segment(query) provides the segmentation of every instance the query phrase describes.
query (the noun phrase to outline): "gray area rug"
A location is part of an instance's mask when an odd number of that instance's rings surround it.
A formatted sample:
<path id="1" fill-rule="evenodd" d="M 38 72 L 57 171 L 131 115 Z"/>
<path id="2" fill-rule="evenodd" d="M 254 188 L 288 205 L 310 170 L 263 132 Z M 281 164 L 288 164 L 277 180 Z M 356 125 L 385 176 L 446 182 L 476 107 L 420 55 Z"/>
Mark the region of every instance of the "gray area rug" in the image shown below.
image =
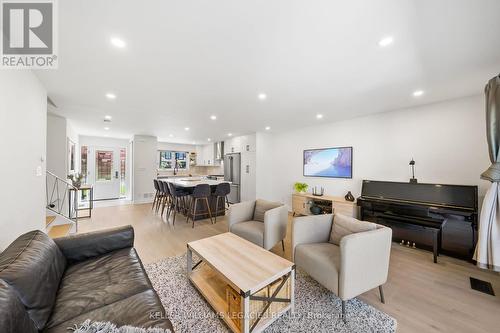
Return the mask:
<path id="1" fill-rule="evenodd" d="M 89 319 L 88 319 L 80 325 L 76 325 L 68 329 L 74 333 L 171 333 L 170 329 L 152 328 L 141 328 L 129 326 L 124 326 L 118 327 L 114 324 L 110 322 L 93 322 Z"/>
<path id="2" fill-rule="evenodd" d="M 341 310 L 341 300 L 299 269 L 296 275 L 295 315 L 286 313 L 266 329 L 265 332 L 396 332 L 397 323 L 395 319 L 371 306 L 356 299 L 350 300 L 347 304 L 347 321 L 346 325 L 340 318 Z M 228 332 L 228 329 L 186 277 L 186 255 L 171 257 L 149 265 L 145 267 L 155 289 L 158 293 L 165 308 L 167 317 L 172 321 L 175 332 L 212 332 Z"/>

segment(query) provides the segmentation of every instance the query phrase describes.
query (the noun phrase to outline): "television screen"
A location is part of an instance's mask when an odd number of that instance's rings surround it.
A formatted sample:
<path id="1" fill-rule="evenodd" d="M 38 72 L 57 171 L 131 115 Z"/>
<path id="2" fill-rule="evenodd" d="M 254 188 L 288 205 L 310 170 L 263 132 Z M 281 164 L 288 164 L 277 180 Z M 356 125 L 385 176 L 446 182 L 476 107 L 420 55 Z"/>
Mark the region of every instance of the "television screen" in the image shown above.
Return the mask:
<path id="1" fill-rule="evenodd" d="M 303 162 L 304 162 L 303 168 L 304 176 L 340 178 L 352 178 L 352 147 L 339 147 L 337 148 L 316 149 L 304 150 Z"/>

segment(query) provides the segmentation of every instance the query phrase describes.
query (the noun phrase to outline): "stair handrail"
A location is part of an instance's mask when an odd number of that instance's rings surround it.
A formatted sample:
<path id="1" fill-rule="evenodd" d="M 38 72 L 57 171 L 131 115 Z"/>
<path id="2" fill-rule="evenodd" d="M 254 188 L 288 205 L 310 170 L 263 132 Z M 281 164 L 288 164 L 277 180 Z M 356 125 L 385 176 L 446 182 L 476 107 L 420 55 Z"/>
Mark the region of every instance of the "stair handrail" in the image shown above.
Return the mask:
<path id="1" fill-rule="evenodd" d="M 74 186 L 71 182 L 61 178 L 50 171 L 46 170 L 46 208 L 66 218 L 75 222 L 75 227 L 77 233 L 78 231 L 78 188 Z M 66 215 L 63 211 L 64 203 L 68 192 L 73 190 L 75 194 L 73 199 L 73 203 L 74 217 L 72 213 L 69 209 Z M 49 178 L 54 179 L 53 183 L 49 200 Z M 63 185 L 63 193 L 62 199 L 59 189 L 59 184 Z M 57 204 L 57 209 L 54 203 L 55 201 Z M 54 199 L 54 193 L 57 196 Z"/>

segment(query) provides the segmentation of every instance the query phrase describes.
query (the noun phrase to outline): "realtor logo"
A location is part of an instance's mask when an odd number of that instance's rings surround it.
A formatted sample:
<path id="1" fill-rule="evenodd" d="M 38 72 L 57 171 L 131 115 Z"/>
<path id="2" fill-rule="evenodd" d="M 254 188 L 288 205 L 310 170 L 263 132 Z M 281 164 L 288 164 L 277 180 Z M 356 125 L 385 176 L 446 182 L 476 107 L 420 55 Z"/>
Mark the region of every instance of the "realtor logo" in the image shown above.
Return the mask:
<path id="1" fill-rule="evenodd" d="M 57 68 L 56 11 L 56 5 L 55 0 L 33 0 L 29 1 L 17 0 L 0 0 L 1 8 L 2 28 L 3 32 L 1 35 L 1 68 L 7 68 L 30 69 L 44 69 Z"/>

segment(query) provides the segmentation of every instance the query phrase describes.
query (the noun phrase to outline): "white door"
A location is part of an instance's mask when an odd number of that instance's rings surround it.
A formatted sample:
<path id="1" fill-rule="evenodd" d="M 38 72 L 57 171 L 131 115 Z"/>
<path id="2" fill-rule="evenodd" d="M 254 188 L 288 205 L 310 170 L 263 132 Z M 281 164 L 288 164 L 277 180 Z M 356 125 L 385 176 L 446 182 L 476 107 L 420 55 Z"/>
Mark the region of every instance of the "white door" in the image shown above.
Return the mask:
<path id="1" fill-rule="evenodd" d="M 116 199 L 120 198 L 120 149 L 118 148 L 95 147 L 91 151 L 91 155 L 89 157 L 89 173 L 88 177 L 94 186 L 94 200 Z"/>

